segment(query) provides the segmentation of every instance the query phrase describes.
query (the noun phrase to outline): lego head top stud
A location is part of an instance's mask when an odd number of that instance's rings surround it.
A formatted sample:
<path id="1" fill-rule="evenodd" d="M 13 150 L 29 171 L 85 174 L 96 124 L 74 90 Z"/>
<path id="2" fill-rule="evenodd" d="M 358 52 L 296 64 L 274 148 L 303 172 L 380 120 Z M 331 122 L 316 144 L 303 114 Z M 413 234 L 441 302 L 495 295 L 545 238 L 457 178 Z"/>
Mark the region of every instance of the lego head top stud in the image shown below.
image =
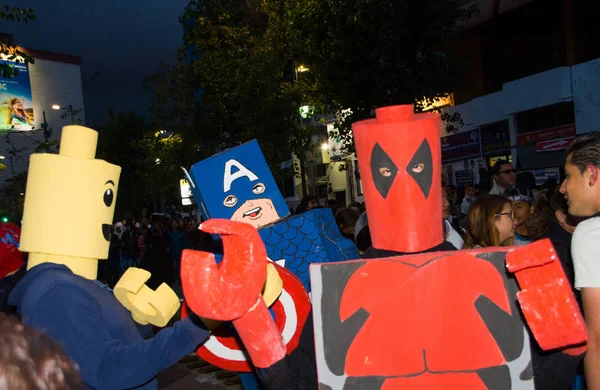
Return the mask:
<path id="1" fill-rule="evenodd" d="M 118 184 L 121 168 L 102 160 L 95 159 L 98 133 L 92 129 L 80 126 L 67 126 L 63 128 L 60 147 L 60 154 L 31 154 L 25 199 L 21 240 L 21 250 L 30 253 L 28 265 L 29 269 L 40 263 L 49 262 L 67 265 L 75 274 L 91 279 L 96 279 L 98 259 L 106 259 L 108 255 Z"/>

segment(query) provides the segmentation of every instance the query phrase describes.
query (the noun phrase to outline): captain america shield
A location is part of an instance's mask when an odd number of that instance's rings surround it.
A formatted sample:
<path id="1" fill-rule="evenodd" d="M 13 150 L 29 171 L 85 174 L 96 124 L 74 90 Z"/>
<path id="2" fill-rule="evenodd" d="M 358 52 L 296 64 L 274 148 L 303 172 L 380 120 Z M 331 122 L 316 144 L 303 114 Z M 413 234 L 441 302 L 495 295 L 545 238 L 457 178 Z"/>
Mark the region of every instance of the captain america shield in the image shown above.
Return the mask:
<path id="1" fill-rule="evenodd" d="M 300 280 L 289 271 L 274 262 L 273 263 L 283 283 L 282 291 L 280 296 L 271 307 L 276 324 L 283 337 L 289 355 L 298 345 L 301 333 L 311 309 L 310 299 Z M 214 330 L 208 340 L 196 350 L 197 355 L 209 363 L 228 371 L 243 372 L 252 372 L 252 365 L 241 342 L 230 323 L 226 323 Z M 182 319 L 187 317 L 189 310 L 185 302 L 182 306 Z"/>

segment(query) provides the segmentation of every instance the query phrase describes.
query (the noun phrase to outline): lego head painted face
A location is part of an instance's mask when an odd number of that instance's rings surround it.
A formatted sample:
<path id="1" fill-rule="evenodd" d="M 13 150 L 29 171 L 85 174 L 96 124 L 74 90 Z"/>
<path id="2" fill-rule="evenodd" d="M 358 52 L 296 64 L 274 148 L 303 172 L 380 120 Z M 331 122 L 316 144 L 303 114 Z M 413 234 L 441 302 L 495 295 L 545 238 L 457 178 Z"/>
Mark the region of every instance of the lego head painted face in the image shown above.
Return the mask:
<path id="1" fill-rule="evenodd" d="M 439 116 L 435 114 L 414 114 L 412 105 L 404 105 L 380 108 L 376 110 L 376 118 L 352 124 L 368 217 L 373 246 L 376 248 L 401 252 L 416 252 L 432 248 L 442 242 L 441 211 L 441 151 L 439 129 Z"/>
<path id="2" fill-rule="evenodd" d="M 31 157 L 27 185 L 21 239 L 21 250 L 32 253 L 79 259 L 107 259 L 118 184 L 121 168 L 115 165 L 94 158 L 96 148 L 98 133 L 91 129 L 80 126 L 68 126 L 63 128 L 60 149 L 60 154 L 33 154 Z M 74 271 L 84 273 L 86 277 L 96 276 L 92 261 L 89 269 Z M 64 228 L 56 229 L 57 224 L 61 224 Z"/>
<path id="3" fill-rule="evenodd" d="M 249 223 L 258 229 L 289 215 L 289 210 L 276 184 L 272 174 L 256 140 L 247 143 L 221 153 L 195 164 L 190 171 L 190 177 L 193 183 L 192 192 L 205 218 L 220 218 Z"/>

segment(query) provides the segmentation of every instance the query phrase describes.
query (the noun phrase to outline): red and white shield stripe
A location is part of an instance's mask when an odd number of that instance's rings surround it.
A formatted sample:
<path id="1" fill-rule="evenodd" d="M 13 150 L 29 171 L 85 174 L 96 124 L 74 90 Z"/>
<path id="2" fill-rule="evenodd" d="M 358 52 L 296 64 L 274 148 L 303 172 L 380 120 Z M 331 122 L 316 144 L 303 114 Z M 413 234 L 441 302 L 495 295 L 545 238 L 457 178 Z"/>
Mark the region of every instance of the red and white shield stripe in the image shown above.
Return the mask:
<path id="1" fill-rule="evenodd" d="M 283 288 L 281 295 L 272 306 L 277 326 L 282 335 L 289 355 L 298 345 L 301 333 L 311 308 L 311 303 L 309 297 L 300 280 L 288 270 L 274 262 L 273 264 L 282 280 Z M 207 342 L 197 349 L 198 356 L 210 363 L 225 370 L 240 372 L 249 372 L 253 369 L 239 340 L 229 327 L 222 326 L 213 331 Z M 184 303 L 182 307 L 182 318 L 187 317 L 189 308 Z"/>

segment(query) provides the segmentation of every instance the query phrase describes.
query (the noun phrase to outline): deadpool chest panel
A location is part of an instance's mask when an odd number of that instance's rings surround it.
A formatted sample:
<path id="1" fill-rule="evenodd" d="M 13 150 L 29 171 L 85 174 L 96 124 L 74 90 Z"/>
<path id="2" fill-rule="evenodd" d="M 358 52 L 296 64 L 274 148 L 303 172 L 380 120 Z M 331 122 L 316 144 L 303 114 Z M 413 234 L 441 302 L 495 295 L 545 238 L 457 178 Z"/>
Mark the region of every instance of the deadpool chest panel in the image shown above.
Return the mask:
<path id="1" fill-rule="evenodd" d="M 340 389 L 388 389 L 433 388 L 476 388 L 533 389 L 533 382 L 529 364 L 530 360 L 529 341 L 524 322 L 516 301 L 517 283 L 507 272 L 505 266 L 506 251 L 486 250 L 435 253 L 351 262 L 311 265 L 317 362 L 319 380 L 323 388 Z"/>

